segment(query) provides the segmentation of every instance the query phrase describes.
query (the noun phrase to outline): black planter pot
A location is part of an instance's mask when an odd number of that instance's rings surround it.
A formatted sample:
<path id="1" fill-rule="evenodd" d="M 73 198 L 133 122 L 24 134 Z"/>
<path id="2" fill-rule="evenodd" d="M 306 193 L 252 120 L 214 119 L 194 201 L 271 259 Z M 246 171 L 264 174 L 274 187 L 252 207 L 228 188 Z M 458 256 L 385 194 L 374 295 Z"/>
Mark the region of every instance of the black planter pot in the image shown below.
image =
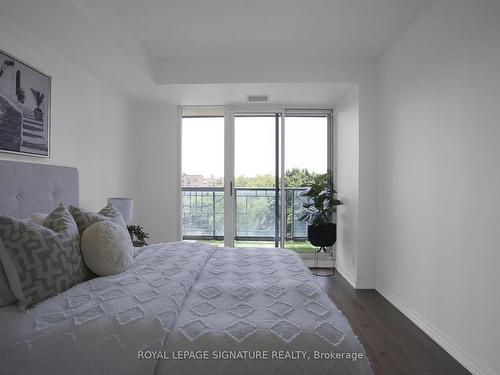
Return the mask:
<path id="1" fill-rule="evenodd" d="M 314 225 L 308 225 L 308 239 L 311 244 L 316 247 L 326 247 L 333 246 L 336 241 L 336 223 L 326 223 L 328 224 Z"/>

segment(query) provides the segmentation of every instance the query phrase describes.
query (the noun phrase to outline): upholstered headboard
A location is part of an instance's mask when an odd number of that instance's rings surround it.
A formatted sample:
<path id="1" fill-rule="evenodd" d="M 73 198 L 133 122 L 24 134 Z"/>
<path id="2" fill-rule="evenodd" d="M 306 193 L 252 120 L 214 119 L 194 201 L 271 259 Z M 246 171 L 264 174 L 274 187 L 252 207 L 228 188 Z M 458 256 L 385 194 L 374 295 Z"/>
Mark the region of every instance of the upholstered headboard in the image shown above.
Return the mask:
<path id="1" fill-rule="evenodd" d="M 64 167 L 42 164 L 34 164 L 0 160 L 0 214 L 20 218 L 28 217 L 31 213 L 49 213 L 61 203 L 68 205 L 70 204 L 75 205 L 79 205 L 79 177 L 77 168 Z"/>

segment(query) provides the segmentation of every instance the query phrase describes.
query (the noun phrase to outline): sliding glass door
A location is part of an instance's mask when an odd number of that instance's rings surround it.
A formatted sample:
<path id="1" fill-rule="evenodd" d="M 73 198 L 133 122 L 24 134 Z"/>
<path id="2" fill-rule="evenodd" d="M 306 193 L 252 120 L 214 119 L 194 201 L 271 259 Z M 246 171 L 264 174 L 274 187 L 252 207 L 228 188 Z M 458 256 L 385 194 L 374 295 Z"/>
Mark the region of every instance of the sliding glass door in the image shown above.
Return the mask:
<path id="1" fill-rule="evenodd" d="M 182 239 L 203 241 L 222 246 L 224 242 L 224 121 L 223 111 L 219 109 L 209 109 L 205 108 L 193 109 L 183 109 L 181 121 L 182 147 L 181 200 L 181 217 Z"/>
<path id="2" fill-rule="evenodd" d="M 307 199 L 301 196 L 307 186 L 319 175 L 327 173 L 333 169 L 333 160 L 331 156 L 332 136 L 331 115 L 319 112 L 303 112 L 287 113 L 285 117 L 284 144 L 284 169 L 283 188 L 285 195 L 284 215 L 285 233 L 283 240 L 283 247 L 302 252 L 312 252 L 315 248 L 307 242 L 307 223 L 299 221 L 303 203 L 308 203 Z"/>
<path id="3" fill-rule="evenodd" d="M 264 246 L 278 247 L 280 243 L 280 163 L 279 147 L 281 122 L 281 113 L 236 113 L 234 118 L 234 232 L 235 246 Z"/>
<path id="4" fill-rule="evenodd" d="M 182 234 L 184 239 L 204 240 L 219 245 L 242 247 L 284 247 L 300 252 L 309 252 L 314 249 L 307 241 L 307 225 L 298 221 L 305 198 L 300 195 L 317 175 L 333 171 L 333 128 L 331 111 L 305 110 L 292 110 L 281 107 L 258 109 L 225 107 L 224 116 L 182 116 Z"/>

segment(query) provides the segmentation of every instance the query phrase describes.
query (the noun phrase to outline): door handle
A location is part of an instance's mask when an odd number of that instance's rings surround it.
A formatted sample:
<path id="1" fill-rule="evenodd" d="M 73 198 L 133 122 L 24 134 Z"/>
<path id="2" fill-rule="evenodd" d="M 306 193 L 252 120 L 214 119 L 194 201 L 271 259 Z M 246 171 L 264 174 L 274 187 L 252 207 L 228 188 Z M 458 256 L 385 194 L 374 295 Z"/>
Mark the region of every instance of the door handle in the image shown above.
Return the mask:
<path id="1" fill-rule="evenodd" d="M 229 188 L 230 192 L 230 196 L 233 196 L 233 183 L 234 182 L 230 181 L 230 190 Z"/>

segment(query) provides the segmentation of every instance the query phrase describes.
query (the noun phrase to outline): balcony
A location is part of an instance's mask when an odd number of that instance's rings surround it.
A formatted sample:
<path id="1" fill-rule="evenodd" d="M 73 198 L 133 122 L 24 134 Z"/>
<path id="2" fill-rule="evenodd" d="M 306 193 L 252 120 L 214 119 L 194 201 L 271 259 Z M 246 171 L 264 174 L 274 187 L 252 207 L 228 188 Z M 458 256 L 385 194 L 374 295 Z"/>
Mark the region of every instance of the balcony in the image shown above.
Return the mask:
<path id="1" fill-rule="evenodd" d="M 235 236 L 236 246 L 274 246 L 276 238 L 280 238 L 279 227 L 275 223 L 276 212 L 282 212 L 276 209 L 276 201 L 280 202 L 279 195 L 277 201 L 275 187 L 245 187 L 243 188 L 235 188 Z M 223 242 L 224 230 L 224 192 L 222 187 L 182 187 L 182 234 L 184 239 L 209 241 L 218 244 Z M 302 205 L 308 199 L 299 195 L 306 188 L 285 188 L 286 200 L 286 220 L 285 247 L 300 251 L 312 251 L 312 246 L 306 242 L 307 238 L 307 225 L 298 221 Z"/>

